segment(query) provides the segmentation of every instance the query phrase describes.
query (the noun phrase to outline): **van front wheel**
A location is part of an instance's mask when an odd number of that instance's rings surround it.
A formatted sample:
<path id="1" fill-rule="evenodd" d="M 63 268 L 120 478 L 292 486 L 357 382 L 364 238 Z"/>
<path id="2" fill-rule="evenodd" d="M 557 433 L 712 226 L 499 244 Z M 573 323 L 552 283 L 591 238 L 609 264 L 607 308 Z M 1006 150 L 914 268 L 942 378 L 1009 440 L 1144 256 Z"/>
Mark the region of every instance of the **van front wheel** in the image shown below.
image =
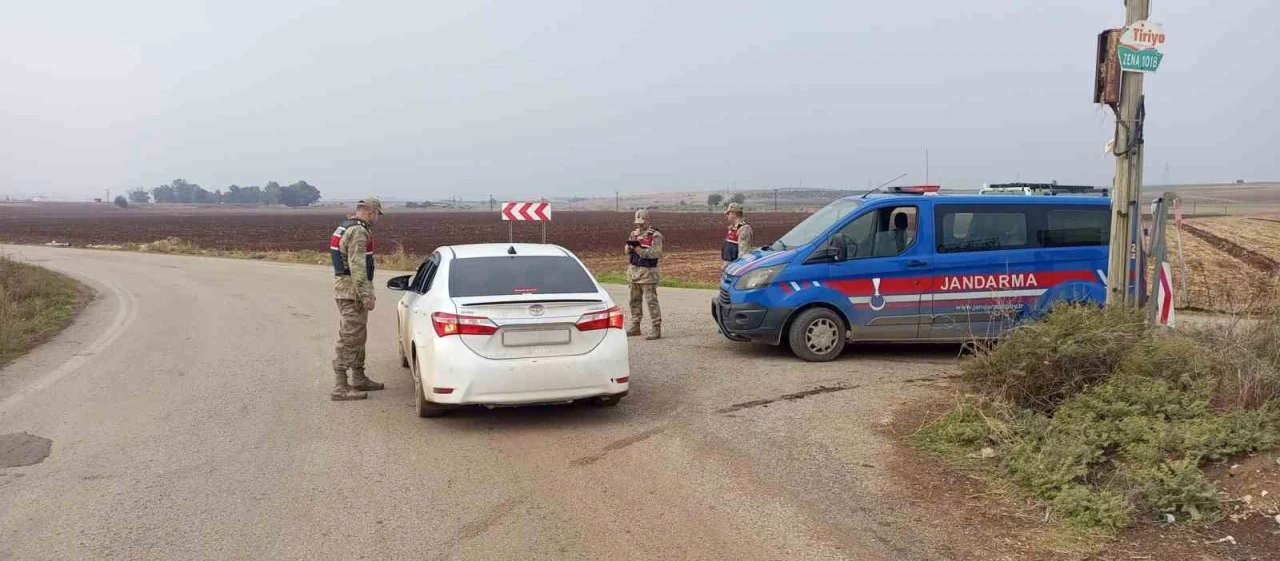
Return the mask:
<path id="1" fill-rule="evenodd" d="M 788 333 L 788 341 L 793 352 L 798 358 L 810 362 L 825 362 L 833 360 L 841 354 L 846 343 L 846 333 L 843 320 L 838 314 L 825 308 L 812 308 L 801 313 L 792 323 Z"/>

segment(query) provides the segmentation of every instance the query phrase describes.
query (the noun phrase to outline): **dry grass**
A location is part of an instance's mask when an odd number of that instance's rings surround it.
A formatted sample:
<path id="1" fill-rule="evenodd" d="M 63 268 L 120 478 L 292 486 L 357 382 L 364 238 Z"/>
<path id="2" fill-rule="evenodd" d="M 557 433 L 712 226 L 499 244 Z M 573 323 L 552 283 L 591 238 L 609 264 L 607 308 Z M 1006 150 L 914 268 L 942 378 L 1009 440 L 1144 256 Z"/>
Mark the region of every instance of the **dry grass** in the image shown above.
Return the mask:
<path id="1" fill-rule="evenodd" d="M 1280 261 L 1280 222 L 1260 217 L 1214 217 L 1187 221 L 1188 223 L 1208 232 L 1226 239 L 1274 261 Z"/>
<path id="2" fill-rule="evenodd" d="M 66 276 L 38 267 L 17 262 L 0 255 L 0 367 L 50 338 L 67 326 L 88 301 L 91 293 L 88 287 Z"/>
<path id="3" fill-rule="evenodd" d="M 671 286 L 713 288 L 718 285 L 721 264 L 719 251 L 683 251 L 681 252 L 665 252 L 662 258 L 660 270 L 664 283 Z M 624 278 L 628 264 L 626 256 L 619 252 L 617 254 L 597 253 L 588 253 L 579 256 L 596 277 L 606 280 Z"/>

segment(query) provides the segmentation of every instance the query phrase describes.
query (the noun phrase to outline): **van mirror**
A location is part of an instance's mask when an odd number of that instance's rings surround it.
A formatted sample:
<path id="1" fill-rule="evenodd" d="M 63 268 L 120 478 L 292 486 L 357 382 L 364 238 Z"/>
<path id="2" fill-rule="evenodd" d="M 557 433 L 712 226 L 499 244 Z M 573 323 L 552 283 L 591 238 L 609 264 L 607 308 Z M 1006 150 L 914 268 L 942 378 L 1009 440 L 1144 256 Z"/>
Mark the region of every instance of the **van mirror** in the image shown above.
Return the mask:
<path id="1" fill-rule="evenodd" d="M 408 290 L 412 277 L 411 275 L 404 275 L 390 278 L 387 283 L 387 288 L 394 291 L 404 291 Z"/>
<path id="2" fill-rule="evenodd" d="M 823 246 L 814 251 L 805 262 L 808 263 L 831 263 L 843 261 L 849 258 L 848 253 L 850 249 L 842 235 L 836 234 Z M 857 249 L 855 245 L 852 248 L 855 254 Z"/>
<path id="3" fill-rule="evenodd" d="M 814 251 L 805 262 L 806 264 L 827 263 L 839 262 L 840 252 L 837 248 L 831 247 L 823 247 Z"/>

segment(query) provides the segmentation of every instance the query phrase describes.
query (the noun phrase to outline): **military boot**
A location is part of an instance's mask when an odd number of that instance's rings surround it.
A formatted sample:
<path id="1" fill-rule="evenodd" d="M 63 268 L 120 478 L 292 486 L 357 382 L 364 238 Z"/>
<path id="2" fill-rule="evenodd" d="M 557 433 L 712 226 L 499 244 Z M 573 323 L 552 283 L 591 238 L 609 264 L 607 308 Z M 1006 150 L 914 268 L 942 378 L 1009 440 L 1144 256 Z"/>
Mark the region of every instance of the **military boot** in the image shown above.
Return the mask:
<path id="1" fill-rule="evenodd" d="M 638 324 L 630 326 L 626 329 L 626 334 L 628 337 L 641 336 L 641 331 L 640 326 Z"/>
<path id="2" fill-rule="evenodd" d="M 331 400 L 336 401 L 340 401 L 359 400 L 367 398 L 367 394 L 354 389 L 347 383 L 347 374 L 345 370 L 341 371 L 335 370 L 335 386 L 331 394 Z"/>
<path id="3" fill-rule="evenodd" d="M 660 339 L 662 335 L 660 326 L 653 326 L 648 334 L 644 338 L 647 340 L 655 340 Z"/>
<path id="4" fill-rule="evenodd" d="M 359 391 L 375 391 L 384 389 L 384 384 L 372 380 L 366 377 L 365 372 L 363 368 L 356 368 L 352 370 L 352 389 Z"/>

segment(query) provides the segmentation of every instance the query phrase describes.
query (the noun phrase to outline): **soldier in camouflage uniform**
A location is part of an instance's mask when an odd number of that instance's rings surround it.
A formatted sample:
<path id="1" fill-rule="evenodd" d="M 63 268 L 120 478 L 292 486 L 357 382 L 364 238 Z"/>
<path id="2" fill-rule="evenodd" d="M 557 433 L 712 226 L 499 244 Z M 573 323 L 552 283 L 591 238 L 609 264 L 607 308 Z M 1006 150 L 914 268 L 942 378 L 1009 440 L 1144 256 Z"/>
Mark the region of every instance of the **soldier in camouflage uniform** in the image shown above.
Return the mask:
<path id="1" fill-rule="evenodd" d="M 627 331 L 628 336 L 641 335 L 640 325 L 643 304 L 647 302 L 651 328 L 645 339 L 654 340 L 661 338 L 661 312 L 656 289 L 660 279 L 658 265 L 662 253 L 663 239 L 662 234 L 650 225 L 648 210 L 637 210 L 635 217 L 636 229 L 632 231 L 627 241 L 626 252 L 629 257 L 629 265 L 627 275 L 630 291 L 630 321 Z"/>
<path id="2" fill-rule="evenodd" d="M 727 207 L 725 214 L 731 221 L 722 246 L 722 270 L 741 256 L 746 254 L 751 250 L 753 241 L 753 229 L 743 218 L 744 213 L 740 203 L 730 203 Z"/>
<path id="3" fill-rule="evenodd" d="M 356 213 L 341 223 L 331 236 L 330 251 L 334 269 L 334 295 L 341 318 L 339 336 L 332 365 L 335 377 L 335 386 L 331 394 L 331 400 L 338 401 L 365 399 L 368 391 L 382 390 L 385 385 L 368 379 L 365 374 L 365 349 L 368 314 L 375 306 L 375 297 L 372 282 L 374 274 L 374 245 L 371 230 L 382 214 L 381 204 L 378 198 L 371 196 L 358 202 Z M 348 384 L 347 370 L 351 370 L 351 380 Z"/>

